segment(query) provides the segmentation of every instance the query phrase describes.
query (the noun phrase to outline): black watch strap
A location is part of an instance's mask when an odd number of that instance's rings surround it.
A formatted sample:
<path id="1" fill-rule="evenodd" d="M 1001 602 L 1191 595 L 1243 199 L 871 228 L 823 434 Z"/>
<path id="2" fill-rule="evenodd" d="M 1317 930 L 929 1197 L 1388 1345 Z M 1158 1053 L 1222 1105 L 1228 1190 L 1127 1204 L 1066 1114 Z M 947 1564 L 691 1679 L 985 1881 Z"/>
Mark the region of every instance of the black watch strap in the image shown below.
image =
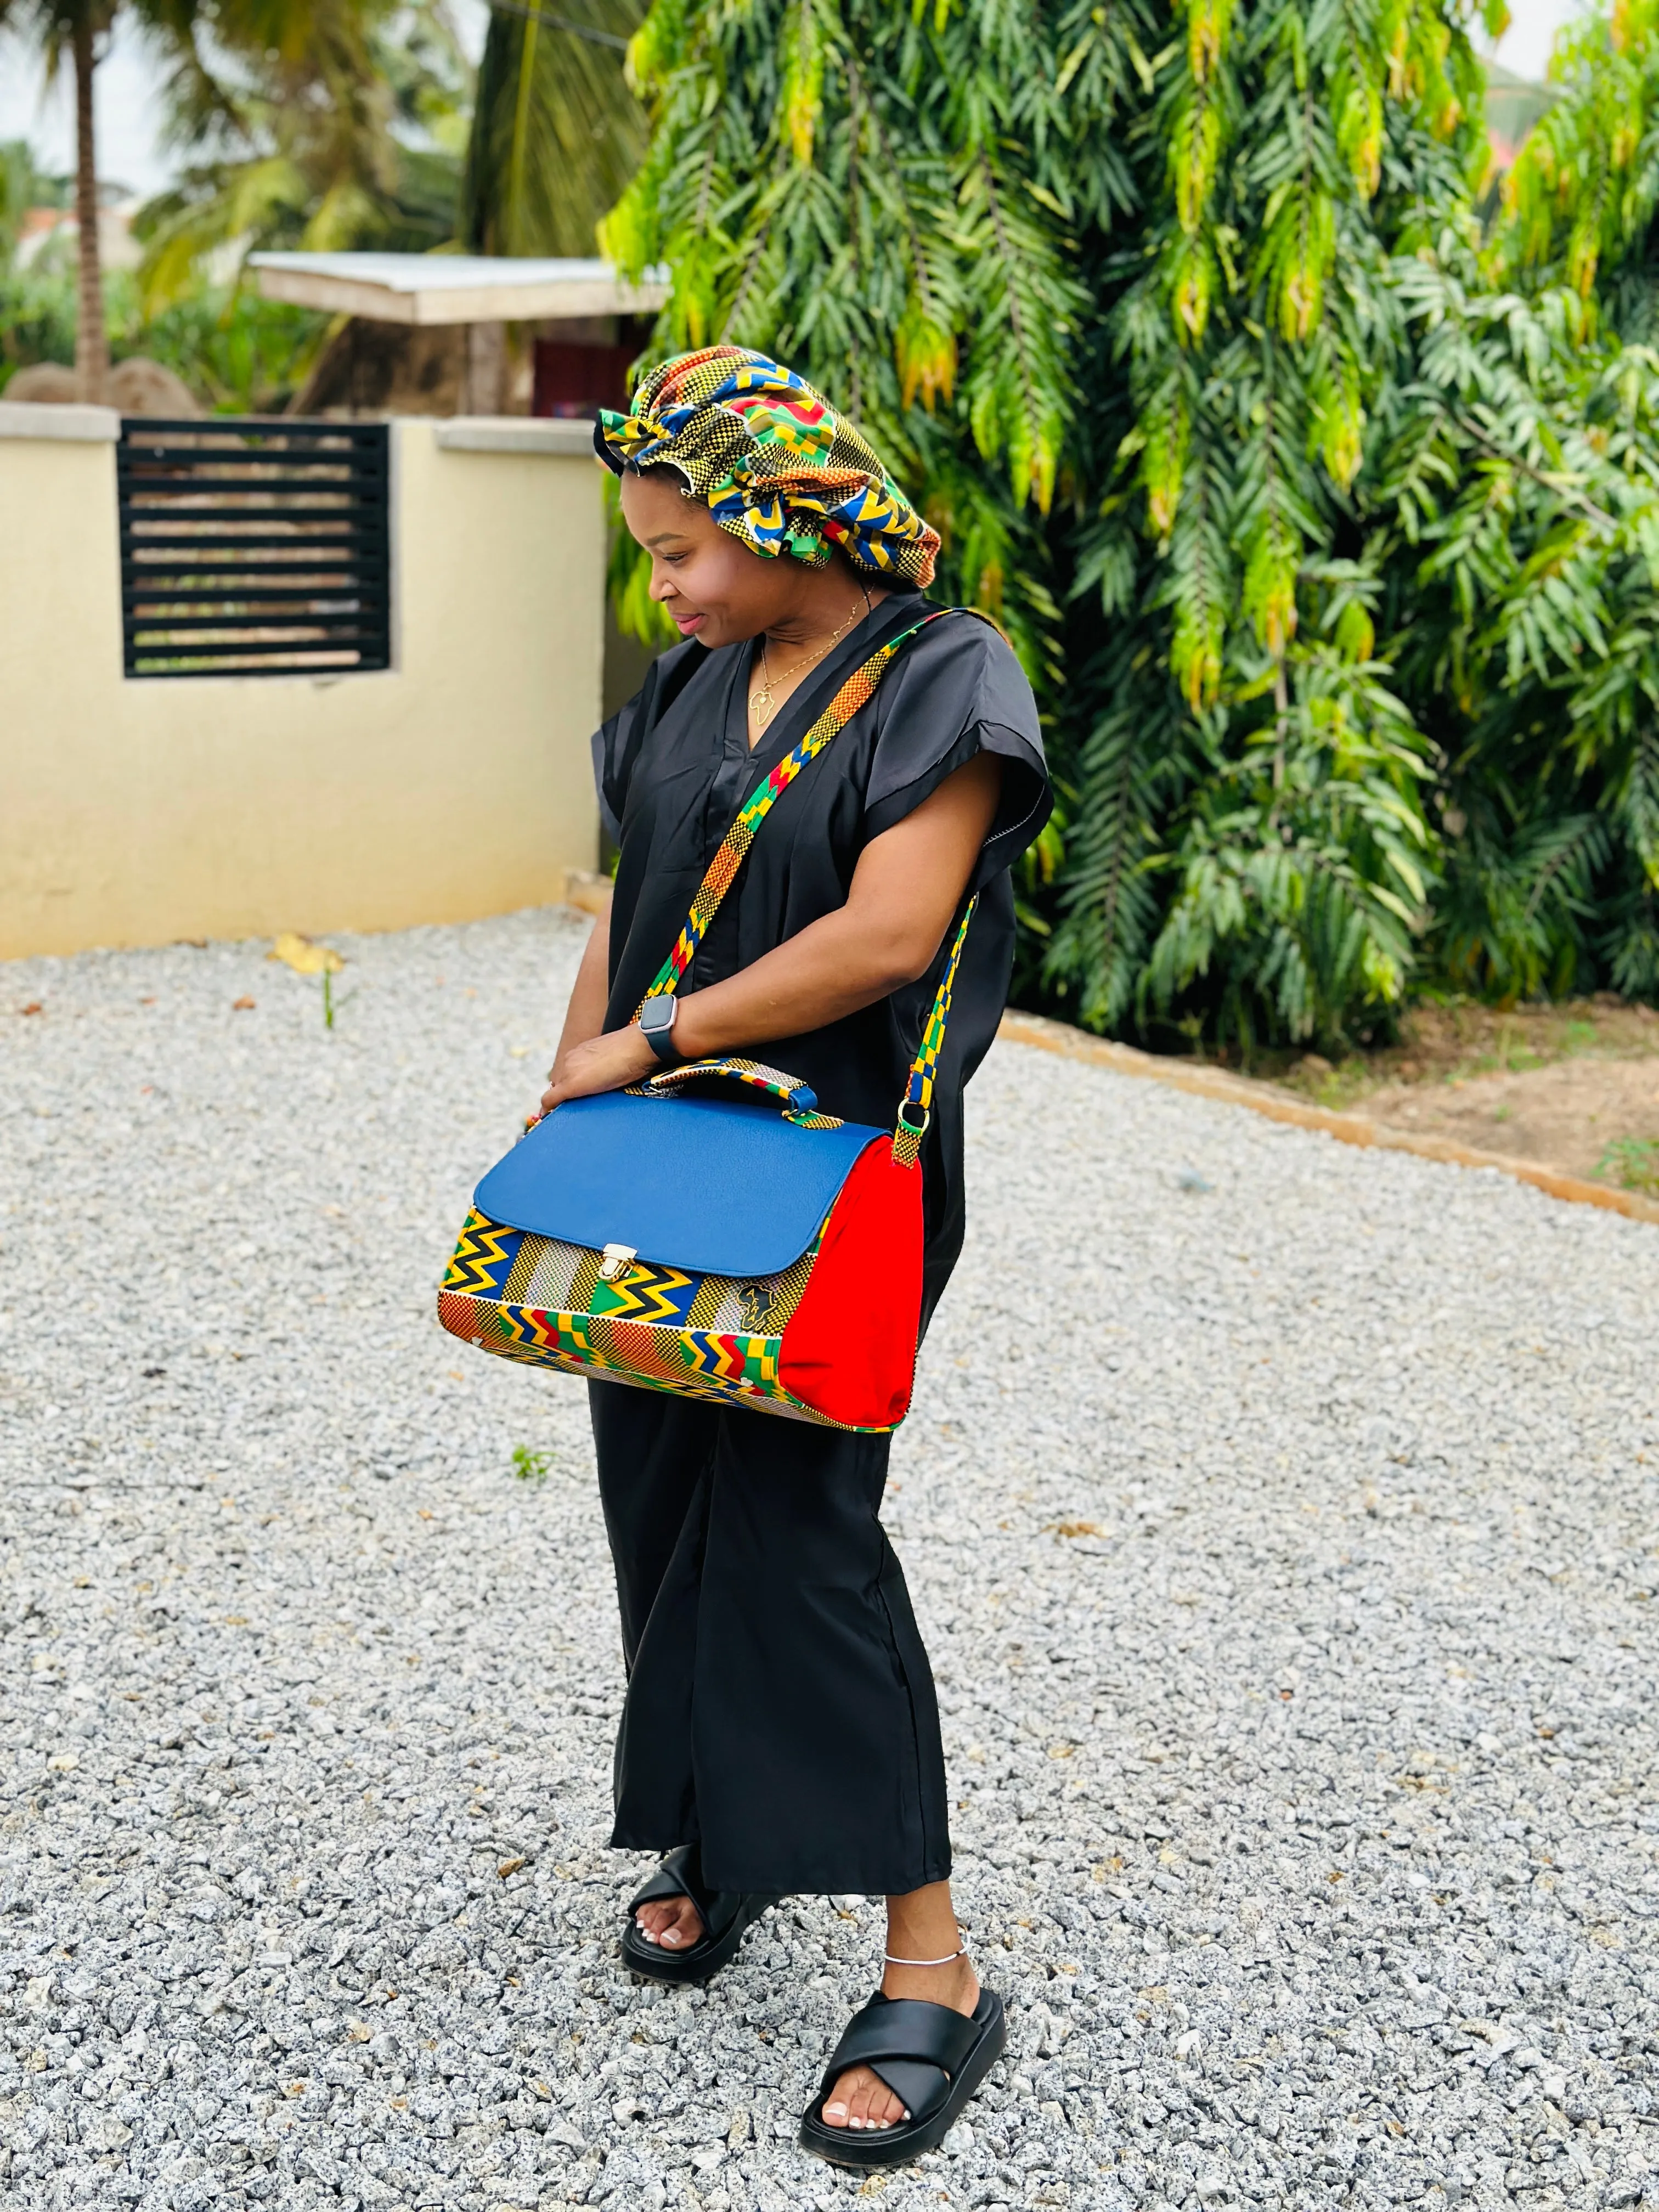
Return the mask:
<path id="1" fill-rule="evenodd" d="M 677 1061 L 680 1057 L 674 1041 L 675 1019 L 678 1011 L 678 1001 L 671 995 L 665 994 L 647 1000 L 636 1021 L 659 1059 L 665 1062 Z M 667 1018 L 647 1021 L 647 1015 L 656 1013 L 659 1009 L 665 1010 Z"/>

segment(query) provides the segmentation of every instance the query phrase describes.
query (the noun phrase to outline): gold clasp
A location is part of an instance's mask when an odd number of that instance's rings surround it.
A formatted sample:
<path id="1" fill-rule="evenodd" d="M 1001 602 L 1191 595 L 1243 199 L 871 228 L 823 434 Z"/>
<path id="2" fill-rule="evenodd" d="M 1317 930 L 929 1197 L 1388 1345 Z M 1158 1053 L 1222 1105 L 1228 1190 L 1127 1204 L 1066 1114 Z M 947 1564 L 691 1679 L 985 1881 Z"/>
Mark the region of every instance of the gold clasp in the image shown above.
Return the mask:
<path id="1" fill-rule="evenodd" d="M 637 1257 L 637 1249 L 617 1243 L 607 1243 L 602 1249 L 599 1279 L 608 1282 L 615 1282 L 621 1279 Z"/>

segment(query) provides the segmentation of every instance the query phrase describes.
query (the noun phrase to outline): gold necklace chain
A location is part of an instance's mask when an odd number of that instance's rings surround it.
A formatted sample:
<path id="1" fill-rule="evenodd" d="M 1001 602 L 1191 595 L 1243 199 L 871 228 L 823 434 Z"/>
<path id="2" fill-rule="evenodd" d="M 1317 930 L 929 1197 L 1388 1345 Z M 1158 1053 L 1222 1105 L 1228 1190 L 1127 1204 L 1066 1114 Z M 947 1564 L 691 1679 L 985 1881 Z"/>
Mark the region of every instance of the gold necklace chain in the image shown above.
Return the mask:
<path id="1" fill-rule="evenodd" d="M 858 619 L 871 611 L 868 592 L 864 592 L 863 605 L 854 609 L 823 646 L 779 672 L 775 678 L 770 673 L 765 633 L 762 633 L 760 650 L 761 683 L 750 693 L 749 706 L 757 732 L 763 732 L 776 711 L 773 696 L 774 686 L 809 665 L 821 661 Z"/>

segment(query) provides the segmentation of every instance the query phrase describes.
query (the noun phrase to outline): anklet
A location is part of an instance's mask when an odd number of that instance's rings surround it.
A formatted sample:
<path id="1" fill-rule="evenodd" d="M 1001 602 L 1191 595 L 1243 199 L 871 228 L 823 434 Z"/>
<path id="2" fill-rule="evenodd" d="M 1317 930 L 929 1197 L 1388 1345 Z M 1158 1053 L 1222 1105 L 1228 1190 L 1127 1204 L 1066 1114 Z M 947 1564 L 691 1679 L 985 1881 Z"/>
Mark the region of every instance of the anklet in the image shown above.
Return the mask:
<path id="1" fill-rule="evenodd" d="M 963 1947 L 944 1958 L 925 1960 L 897 1958 L 890 1954 L 884 1954 L 884 1963 L 921 1968 L 941 1966 L 967 1955 L 966 1947 Z"/>

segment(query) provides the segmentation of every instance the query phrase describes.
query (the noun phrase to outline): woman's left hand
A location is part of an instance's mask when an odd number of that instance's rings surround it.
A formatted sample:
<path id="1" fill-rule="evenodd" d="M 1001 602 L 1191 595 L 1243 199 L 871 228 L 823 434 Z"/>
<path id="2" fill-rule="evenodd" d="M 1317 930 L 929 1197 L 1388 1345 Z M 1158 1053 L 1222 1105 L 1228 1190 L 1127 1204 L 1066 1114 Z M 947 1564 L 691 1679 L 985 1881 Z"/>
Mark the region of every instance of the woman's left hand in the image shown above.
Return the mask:
<path id="1" fill-rule="evenodd" d="M 539 1103 L 544 1115 L 567 1100 L 611 1091 L 640 1081 L 663 1065 L 647 1038 L 635 1024 L 600 1035 L 572 1048 L 555 1065 Z"/>

